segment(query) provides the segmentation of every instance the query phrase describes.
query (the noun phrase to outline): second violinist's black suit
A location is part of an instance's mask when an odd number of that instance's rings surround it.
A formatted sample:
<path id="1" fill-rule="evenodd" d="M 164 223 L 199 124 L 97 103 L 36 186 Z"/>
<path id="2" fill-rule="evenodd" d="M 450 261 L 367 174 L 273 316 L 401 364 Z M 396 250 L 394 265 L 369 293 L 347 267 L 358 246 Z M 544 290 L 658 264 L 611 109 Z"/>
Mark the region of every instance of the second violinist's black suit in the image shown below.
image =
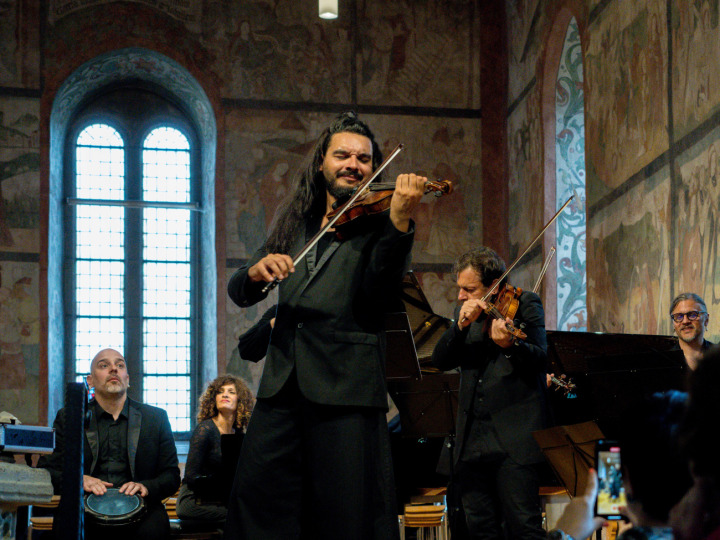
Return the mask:
<path id="1" fill-rule="evenodd" d="M 443 334 L 433 353 L 433 365 L 444 370 L 461 367 L 461 375 L 455 456 L 455 480 L 459 485 L 463 506 L 472 538 L 546 538 L 541 526 L 536 465 L 543 461 L 542 454 L 531 433 L 546 426 L 545 379 L 546 375 L 547 347 L 543 308 L 539 297 L 530 291 L 520 295 L 516 324 L 524 323 L 527 339 L 504 350 L 491 340 L 486 329 L 486 314 L 461 331 L 455 323 Z M 454 314 L 458 318 L 459 305 Z"/>

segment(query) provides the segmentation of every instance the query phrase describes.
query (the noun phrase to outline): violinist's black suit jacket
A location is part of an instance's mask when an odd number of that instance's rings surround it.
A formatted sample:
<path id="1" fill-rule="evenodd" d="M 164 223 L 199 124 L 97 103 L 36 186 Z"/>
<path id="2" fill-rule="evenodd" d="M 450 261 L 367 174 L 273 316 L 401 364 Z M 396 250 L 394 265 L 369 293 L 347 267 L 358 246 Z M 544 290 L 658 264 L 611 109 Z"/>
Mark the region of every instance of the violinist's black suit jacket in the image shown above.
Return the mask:
<path id="1" fill-rule="evenodd" d="M 545 384 L 547 355 L 547 342 L 544 324 L 544 311 L 539 297 L 533 292 L 523 292 L 519 299 L 519 305 L 516 317 L 517 324 L 525 322 L 526 341 L 506 349 L 497 346 L 490 338 L 484 328 L 487 315 L 483 315 L 464 330 L 459 330 L 455 322 L 443 335 L 436 345 L 432 359 L 434 365 L 443 370 L 461 367 L 461 380 L 457 426 L 457 440 L 455 450 L 455 462 L 463 455 L 467 430 L 478 426 L 467 426 L 468 418 L 476 404 L 476 389 L 481 386 L 484 396 L 484 403 L 504 451 L 518 464 L 527 465 L 543 461 L 543 456 L 531 433 L 546 426 Z M 457 320 L 460 306 L 454 311 Z"/>
<path id="2" fill-rule="evenodd" d="M 323 250 L 312 249 L 279 286 L 279 300 L 256 405 L 246 435 L 229 504 L 225 539 L 356 538 L 394 539 L 399 537 L 391 468 L 388 431 L 383 410 L 387 408 L 383 336 L 384 312 L 399 309 L 399 286 L 409 263 L 413 233 L 401 233 L 385 215 L 341 242 L 333 237 Z M 229 295 L 239 306 L 248 306 L 264 298 L 263 283 L 251 283 L 247 270 L 266 254 L 259 250 L 247 264 L 233 275 L 228 286 Z M 291 256 L 301 251 L 313 231 L 308 230 L 290 251 Z"/>
<path id="3" fill-rule="evenodd" d="M 276 317 L 257 398 L 268 398 L 278 394 L 295 367 L 300 391 L 310 401 L 318 404 L 387 407 L 383 342 L 384 312 L 399 309 L 399 285 L 409 265 L 414 233 L 399 232 L 386 215 L 370 230 L 352 235 L 343 241 L 333 239 L 318 261 L 315 248 L 298 264 L 294 272 L 279 285 L 279 298 Z M 231 277 L 227 288 L 231 299 L 241 307 L 252 305 L 267 297 L 261 291 L 265 283 L 252 283 L 248 278 L 248 269 L 267 254 L 261 249 Z M 310 234 L 306 234 L 291 250 L 291 255 L 300 252 Z"/>
<path id="4" fill-rule="evenodd" d="M 137 402 L 128 397 L 129 409 L 127 441 L 128 445 L 128 457 L 132 480 L 143 484 L 149 490 L 145 500 L 147 504 L 158 505 L 163 499 L 173 495 L 180 485 L 180 474 L 175 443 L 166 411 L 162 409 Z M 59 410 L 53 425 L 56 437 L 56 447 L 54 453 L 40 460 L 38 467 L 46 468 L 50 473 L 55 492 L 59 494 L 62 475 L 64 440 L 64 417 L 63 410 Z M 83 466 L 85 475 L 93 476 L 99 453 L 97 418 L 93 413 L 85 430 Z"/>

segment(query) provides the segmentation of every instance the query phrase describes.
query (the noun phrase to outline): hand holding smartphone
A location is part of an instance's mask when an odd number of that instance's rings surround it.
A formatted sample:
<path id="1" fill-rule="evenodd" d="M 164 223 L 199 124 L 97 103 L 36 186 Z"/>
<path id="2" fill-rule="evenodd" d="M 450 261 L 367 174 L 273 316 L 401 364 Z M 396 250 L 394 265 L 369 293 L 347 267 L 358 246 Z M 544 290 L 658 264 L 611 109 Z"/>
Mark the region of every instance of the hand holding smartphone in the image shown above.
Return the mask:
<path id="1" fill-rule="evenodd" d="M 619 520 L 624 519 L 619 510 L 627 505 L 627 501 L 622 478 L 622 468 L 620 447 L 617 441 L 601 440 L 597 442 L 595 455 L 598 480 L 598 493 L 595 508 L 595 514 L 608 520 Z"/>

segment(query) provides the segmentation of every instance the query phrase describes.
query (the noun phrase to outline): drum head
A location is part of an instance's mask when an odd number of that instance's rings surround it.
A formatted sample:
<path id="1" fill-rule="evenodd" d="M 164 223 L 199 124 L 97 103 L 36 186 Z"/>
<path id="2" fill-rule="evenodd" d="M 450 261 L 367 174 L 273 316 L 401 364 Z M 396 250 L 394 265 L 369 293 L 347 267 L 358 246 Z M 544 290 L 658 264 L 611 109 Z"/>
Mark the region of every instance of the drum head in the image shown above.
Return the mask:
<path id="1" fill-rule="evenodd" d="M 128 495 L 121 493 L 115 488 L 111 488 L 103 495 L 87 494 L 85 497 L 85 509 L 87 517 L 99 523 L 121 525 L 131 523 L 139 518 L 144 510 L 144 503 L 141 497 L 137 495 Z"/>

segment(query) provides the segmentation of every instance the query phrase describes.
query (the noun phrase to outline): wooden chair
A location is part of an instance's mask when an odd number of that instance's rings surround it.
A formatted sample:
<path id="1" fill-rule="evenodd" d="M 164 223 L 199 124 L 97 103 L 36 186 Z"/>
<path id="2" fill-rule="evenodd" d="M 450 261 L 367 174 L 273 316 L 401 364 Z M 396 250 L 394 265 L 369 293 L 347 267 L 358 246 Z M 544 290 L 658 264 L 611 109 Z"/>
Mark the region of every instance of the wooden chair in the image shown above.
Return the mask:
<path id="1" fill-rule="evenodd" d="M 447 508 L 445 502 L 446 488 L 423 489 L 420 495 L 411 498 L 411 503 L 405 505 L 403 520 L 405 527 L 417 528 L 417 540 L 449 540 L 449 532 Z"/>
<path id="2" fill-rule="evenodd" d="M 417 528 L 417 540 L 448 540 L 449 536 L 448 530 L 447 511 L 446 506 L 438 504 L 420 505 L 409 504 L 405 506 L 404 522 L 404 526 Z"/>
<path id="3" fill-rule="evenodd" d="M 46 508 L 53 509 L 59 507 L 60 495 L 54 495 L 49 503 L 44 503 L 31 505 L 28 512 L 29 520 L 27 531 L 27 540 L 32 540 L 32 535 L 33 531 L 52 531 L 53 517 L 51 516 L 33 516 L 32 513 L 33 508 Z"/>

